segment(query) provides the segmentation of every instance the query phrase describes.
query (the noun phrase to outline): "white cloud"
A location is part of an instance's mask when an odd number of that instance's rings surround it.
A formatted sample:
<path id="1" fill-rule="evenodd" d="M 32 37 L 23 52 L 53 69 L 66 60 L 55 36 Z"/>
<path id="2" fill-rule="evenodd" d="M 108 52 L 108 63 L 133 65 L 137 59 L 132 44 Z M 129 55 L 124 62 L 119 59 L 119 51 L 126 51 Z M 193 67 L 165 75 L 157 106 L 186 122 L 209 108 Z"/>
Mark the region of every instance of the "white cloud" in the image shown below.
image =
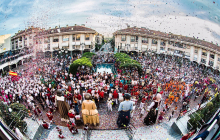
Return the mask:
<path id="1" fill-rule="evenodd" d="M 132 26 L 143 27 L 145 27 L 153 30 L 157 30 L 168 33 L 171 32 L 175 34 L 181 34 L 181 35 L 193 37 L 194 36 L 199 38 L 200 39 L 204 39 L 207 41 L 216 43 L 220 44 L 220 38 L 215 38 L 212 33 L 214 32 L 219 35 L 220 35 L 220 26 L 217 24 L 206 20 L 200 19 L 196 17 L 176 16 L 165 16 L 167 17 L 152 16 L 144 18 L 140 18 L 134 17 L 126 18 L 123 20 L 115 16 L 98 15 L 94 15 L 94 16 L 90 18 L 88 26 L 95 27 L 96 27 L 98 32 L 102 33 L 106 35 L 112 35 L 109 33 L 112 33 L 117 30 L 121 29 L 126 28 L 126 23 L 127 23 Z M 97 28 L 98 27 L 106 27 L 104 28 Z M 101 21 L 98 19 L 102 19 Z"/>
<path id="2" fill-rule="evenodd" d="M 191 17 L 189 13 L 193 11 L 187 11 L 180 6 L 177 2 L 169 0 L 136 0 L 116 1 L 95 0 L 77 1 L 67 0 L 63 1 L 57 0 L 50 1 L 50 0 L 36 0 L 31 2 L 29 9 L 26 13 L 26 15 L 22 15 L 22 17 L 15 17 L 7 19 L 4 23 L 0 23 L 0 26 L 6 26 L 5 28 L 9 30 L 12 28 L 19 29 L 23 29 L 24 25 L 23 22 L 26 21 L 26 25 L 30 25 L 47 28 L 56 26 L 60 24 L 61 26 L 79 24 L 86 24 L 86 26 L 94 29 L 102 34 L 111 36 L 114 31 L 121 29 L 126 28 L 126 23 L 132 26 L 143 27 L 155 30 L 159 30 L 165 32 L 172 32 L 176 34 L 182 34 L 182 35 L 199 37 L 200 39 L 204 39 L 208 41 L 218 42 L 220 45 L 220 38 L 217 38 L 220 33 L 220 29 L 219 25 L 210 21 L 202 19 L 195 17 Z M 25 0 L 17 0 L 19 1 L 12 0 L 10 4 L 9 3 L 8 13 L 12 12 L 10 8 L 15 7 L 18 5 L 25 5 Z M 206 12 L 202 10 L 198 10 L 193 13 L 204 16 Z M 4 10 L 4 6 L 2 9 L 0 6 L 0 12 Z M 219 9 L 214 8 L 219 13 Z M 204 5 L 207 4 L 202 1 Z M 212 16 L 218 19 L 218 17 Z M 19 10 L 17 14 L 19 15 Z"/>
<path id="3" fill-rule="evenodd" d="M 64 7 L 65 9 L 63 13 L 67 13 L 69 14 L 83 12 L 91 10 L 96 8 L 95 5 L 96 4 L 98 4 L 94 1 L 87 1 L 79 3 L 74 3 L 67 7 L 68 6 Z"/>

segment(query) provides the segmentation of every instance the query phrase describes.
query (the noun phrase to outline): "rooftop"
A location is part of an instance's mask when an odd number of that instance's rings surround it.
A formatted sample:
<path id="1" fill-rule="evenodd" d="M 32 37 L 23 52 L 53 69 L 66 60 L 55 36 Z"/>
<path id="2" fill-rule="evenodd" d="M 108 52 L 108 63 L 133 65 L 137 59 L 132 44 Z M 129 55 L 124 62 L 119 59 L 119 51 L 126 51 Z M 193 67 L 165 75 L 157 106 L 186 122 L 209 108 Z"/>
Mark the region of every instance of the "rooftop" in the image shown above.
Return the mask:
<path id="1" fill-rule="evenodd" d="M 76 25 L 74 26 L 58 27 L 56 27 L 52 29 L 50 28 L 46 30 L 43 28 L 36 27 L 32 27 L 28 29 L 22 30 L 15 34 L 12 38 L 12 39 L 15 38 L 19 37 L 23 35 L 32 34 L 30 33 L 36 32 L 36 33 L 35 37 L 41 35 L 39 36 L 44 35 L 48 35 L 57 33 L 68 32 L 92 32 L 96 33 L 96 31 L 90 28 L 83 26 L 85 25 L 79 26 L 80 25 Z"/>
<path id="2" fill-rule="evenodd" d="M 123 35 L 124 34 L 139 35 L 137 34 L 149 36 L 153 36 L 157 38 L 161 38 L 165 40 L 167 40 L 174 39 L 180 41 L 178 42 L 184 41 L 186 42 L 195 44 L 208 47 L 212 49 L 220 52 L 220 47 L 218 45 L 202 40 L 195 38 L 179 35 L 177 35 L 170 33 L 166 33 L 158 31 L 147 29 L 143 27 L 142 28 L 132 27 L 128 27 L 128 28 L 120 30 L 117 31 L 113 33 L 114 35 L 119 34 Z"/>

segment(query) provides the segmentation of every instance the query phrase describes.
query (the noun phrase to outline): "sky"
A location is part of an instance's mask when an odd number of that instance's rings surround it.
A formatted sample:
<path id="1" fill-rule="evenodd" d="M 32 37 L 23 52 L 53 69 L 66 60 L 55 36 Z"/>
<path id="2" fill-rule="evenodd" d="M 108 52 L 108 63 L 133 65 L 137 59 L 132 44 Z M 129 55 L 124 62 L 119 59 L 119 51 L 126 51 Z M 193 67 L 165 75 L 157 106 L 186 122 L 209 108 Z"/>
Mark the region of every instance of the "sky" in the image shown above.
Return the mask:
<path id="1" fill-rule="evenodd" d="M 60 25 L 62 27 L 67 25 L 72 26 L 76 24 L 80 25 L 85 23 L 85 26 L 93 29 L 107 37 L 111 37 L 113 32 L 127 27 L 127 25 L 141 27 L 143 27 L 168 33 L 170 32 L 176 34 L 203 39 L 207 41 L 220 44 L 220 1 L 214 0 L 0 0 L 0 35 L 6 34 L 10 34 L 14 35 L 19 30 L 23 30 L 29 26 L 32 26 L 44 28 L 53 28 Z"/>

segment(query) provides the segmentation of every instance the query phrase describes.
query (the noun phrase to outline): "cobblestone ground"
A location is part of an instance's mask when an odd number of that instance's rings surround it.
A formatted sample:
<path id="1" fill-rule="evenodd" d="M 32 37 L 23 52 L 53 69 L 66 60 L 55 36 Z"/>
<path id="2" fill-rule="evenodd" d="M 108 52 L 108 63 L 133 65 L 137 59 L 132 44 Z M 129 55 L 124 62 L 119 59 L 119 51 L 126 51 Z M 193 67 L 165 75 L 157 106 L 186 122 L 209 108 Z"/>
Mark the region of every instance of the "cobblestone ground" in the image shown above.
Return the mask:
<path id="1" fill-rule="evenodd" d="M 99 129 L 116 129 L 118 128 L 116 124 L 116 123 L 118 116 L 118 105 L 113 106 L 113 112 L 107 111 L 106 101 L 100 103 L 100 107 L 98 108 L 99 114 L 100 124 L 97 126 L 92 128 Z M 132 119 L 131 117 L 131 123 L 137 128 L 145 126 L 143 123 L 144 118 L 147 114 L 147 112 L 144 113 L 146 114 L 141 117 L 143 118 L 140 118 L 140 115 L 141 109 L 139 109 L 139 102 L 136 106 L 136 110 L 134 111 L 134 115 Z M 57 111 L 53 113 L 54 115 L 54 121 L 56 125 L 65 126 L 66 126 L 66 122 L 61 121 L 60 113 Z M 197 104 L 201 101 L 202 97 L 203 96 L 198 97 L 194 102 L 194 97 L 193 95 L 189 105 L 191 109 L 195 108 Z M 170 121 L 168 119 L 171 114 L 172 110 L 174 109 L 176 105 L 174 104 L 173 104 L 165 116 L 165 117 L 162 122 L 166 122 Z M 180 111 L 179 111 L 182 105 L 182 103 L 178 102 L 180 103 L 177 103 L 178 108 L 173 117 L 173 118 L 177 118 L 177 115 L 178 117 Z M 49 121 L 46 115 L 46 111 L 48 110 L 41 110 L 43 111 L 43 115 L 40 117 L 38 117 L 38 120 L 44 119 L 47 121 Z M 83 128 L 83 124 L 76 126 L 79 128 Z M 80 108 L 81 111 L 81 106 L 79 106 Z M 161 109 L 162 111 L 162 108 Z"/>
<path id="2" fill-rule="evenodd" d="M 180 101 L 177 105 L 178 109 L 175 113 L 173 118 L 169 121 L 169 117 L 172 111 L 172 109 L 174 109 L 176 105 L 174 103 L 171 107 L 169 111 L 165 116 L 162 123 L 159 123 L 152 126 L 146 126 L 143 124 L 143 120 L 147 113 L 141 118 L 140 119 L 140 115 L 139 102 L 136 106 L 136 110 L 134 111 L 134 115 L 131 119 L 131 123 L 135 126 L 136 130 L 134 137 L 135 140 L 149 139 L 150 140 L 173 140 L 180 139 L 180 135 L 171 134 L 170 131 L 170 127 L 172 124 L 176 119 L 179 113 L 180 108 L 182 105 Z M 90 136 L 90 140 L 100 140 L 104 138 L 105 136 L 105 139 L 125 139 L 123 140 L 129 139 L 129 135 L 125 135 L 125 131 L 123 130 L 108 130 L 111 129 L 118 129 L 116 122 L 118 115 L 118 105 L 113 106 L 113 110 L 112 112 L 108 112 L 107 110 L 106 101 L 102 101 L 98 109 L 99 113 L 100 123 L 97 127 L 91 126 L 92 129 L 96 129 L 97 130 L 93 130 Z M 55 127 L 55 126 L 59 126 L 63 131 L 64 136 L 68 139 L 73 139 L 80 140 L 84 137 L 82 133 L 83 129 L 83 124 L 76 125 L 79 130 L 79 134 L 72 135 L 66 126 L 66 122 L 62 122 L 58 111 L 54 111 L 54 123 L 55 121 L 54 127 L 50 128 L 50 130 L 45 130 L 42 134 L 41 139 L 48 140 L 53 140 L 58 139 L 58 133 Z M 193 95 L 192 97 L 189 105 L 191 109 L 195 108 L 197 104 L 201 101 L 202 97 L 202 96 L 199 97 L 194 101 L 195 96 Z M 40 122 L 42 118 L 49 122 L 48 117 L 47 119 L 46 112 L 48 110 L 44 110 L 42 115 L 36 119 Z M 81 107 L 79 105 L 80 109 L 81 111 Z M 107 94 L 106 97 L 104 98 L 107 98 Z M 119 135 L 118 137 L 116 136 Z"/>

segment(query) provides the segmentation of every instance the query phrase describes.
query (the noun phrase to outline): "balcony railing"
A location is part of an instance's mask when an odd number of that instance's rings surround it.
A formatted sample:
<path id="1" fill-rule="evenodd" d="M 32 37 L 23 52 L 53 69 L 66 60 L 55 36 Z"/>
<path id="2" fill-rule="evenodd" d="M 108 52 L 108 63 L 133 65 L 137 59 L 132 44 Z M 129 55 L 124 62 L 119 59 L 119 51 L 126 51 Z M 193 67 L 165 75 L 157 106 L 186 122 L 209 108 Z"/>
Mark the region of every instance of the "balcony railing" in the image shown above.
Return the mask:
<path id="1" fill-rule="evenodd" d="M 27 51 L 19 53 L 20 54 L 11 55 L 13 56 L 8 56 L 5 58 L 0 59 L 0 65 L 4 64 L 11 61 L 18 59 L 19 57 L 27 55 L 32 53 L 32 51 L 28 50 Z"/>

